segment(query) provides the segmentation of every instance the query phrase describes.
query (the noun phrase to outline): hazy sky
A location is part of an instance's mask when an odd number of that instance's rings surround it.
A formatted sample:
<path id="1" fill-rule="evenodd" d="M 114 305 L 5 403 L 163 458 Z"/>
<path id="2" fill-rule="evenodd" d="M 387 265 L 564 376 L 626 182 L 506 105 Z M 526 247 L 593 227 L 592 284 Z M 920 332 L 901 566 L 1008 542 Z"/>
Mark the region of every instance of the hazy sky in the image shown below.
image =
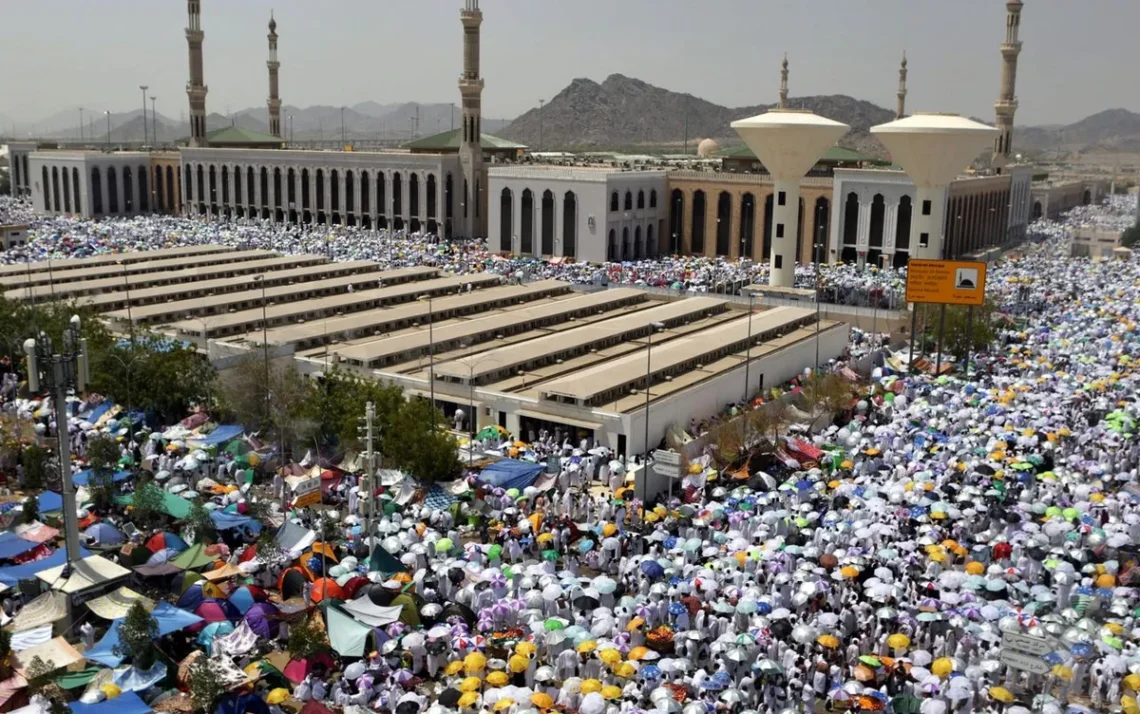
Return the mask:
<path id="1" fill-rule="evenodd" d="M 616 72 L 732 106 L 776 101 L 780 55 L 789 53 L 792 95 L 844 93 L 893 108 L 900 54 L 906 49 L 910 68 L 908 111 L 949 110 L 991 119 L 1001 77 L 998 45 L 1004 37 L 1005 2 L 995 0 L 483 0 L 482 51 L 485 117 L 513 117 L 557 93 L 577 76 L 598 80 Z M 217 112 L 264 105 L 266 93 L 266 24 L 272 6 L 279 24 L 282 98 L 286 104 L 350 105 L 360 101 L 458 102 L 456 83 L 462 60 L 457 0 L 202 0 L 208 111 Z M 176 118 L 187 106 L 186 3 L 181 0 L 3 0 L 0 50 L 0 113 L 25 122 L 73 108 L 128 110 L 141 104 L 138 84 L 149 84 L 160 113 Z M 1140 0 L 1026 0 L 1021 29 L 1017 124 L 1068 122 L 1111 106 L 1140 110 L 1135 72 L 1140 63 Z"/>

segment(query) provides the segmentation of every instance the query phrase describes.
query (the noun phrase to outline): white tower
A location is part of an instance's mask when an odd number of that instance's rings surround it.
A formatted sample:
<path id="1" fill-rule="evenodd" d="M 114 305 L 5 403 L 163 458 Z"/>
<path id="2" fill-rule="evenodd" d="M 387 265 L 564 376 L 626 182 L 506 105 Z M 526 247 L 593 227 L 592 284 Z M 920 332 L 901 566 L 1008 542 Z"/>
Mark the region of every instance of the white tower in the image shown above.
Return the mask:
<path id="1" fill-rule="evenodd" d="M 1000 98 L 995 104 L 996 124 L 1000 132 L 994 143 L 993 164 L 999 171 L 1007 165 L 1011 154 L 1014 117 L 1018 104 L 1016 97 L 1016 80 L 1017 64 L 1022 45 L 1018 38 L 1021 12 L 1023 7 L 1023 0 L 1010 0 L 1006 4 L 1007 11 L 1005 40 L 1000 47 L 1003 62 Z"/>
<path id="2" fill-rule="evenodd" d="M 773 177 L 776 194 L 773 202 L 771 270 L 769 284 L 778 287 L 792 287 L 798 242 L 798 230 L 800 191 L 800 181 L 827 149 L 850 130 L 848 125 L 818 116 L 807 110 L 774 109 L 763 114 L 733 122 L 732 126 Z"/>
<path id="3" fill-rule="evenodd" d="M 267 102 L 270 134 L 281 139 L 280 111 L 281 103 L 279 96 L 279 70 L 280 64 L 277 57 L 278 37 L 276 30 L 277 25 L 271 10 L 271 18 L 268 25 L 269 29 L 268 37 L 269 57 L 267 63 L 269 78 L 269 95 Z"/>
<path id="4" fill-rule="evenodd" d="M 914 258 L 943 259 L 945 208 L 948 186 L 958 175 L 999 133 L 996 129 L 956 114 L 919 114 L 873 127 L 869 131 L 882 142 L 894 160 L 901 165 L 916 186 L 916 198 L 912 213 L 910 247 L 910 256 Z"/>
<path id="5" fill-rule="evenodd" d="M 907 93 L 906 84 L 908 70 L 907 69 L 907 61 L 905 51 L 904 51 L 901 62 L 899 72 L 899 80 L 898 89 L 896 94 L 897 102 L 895 120 L 905 118 L 905 101 Z"/>

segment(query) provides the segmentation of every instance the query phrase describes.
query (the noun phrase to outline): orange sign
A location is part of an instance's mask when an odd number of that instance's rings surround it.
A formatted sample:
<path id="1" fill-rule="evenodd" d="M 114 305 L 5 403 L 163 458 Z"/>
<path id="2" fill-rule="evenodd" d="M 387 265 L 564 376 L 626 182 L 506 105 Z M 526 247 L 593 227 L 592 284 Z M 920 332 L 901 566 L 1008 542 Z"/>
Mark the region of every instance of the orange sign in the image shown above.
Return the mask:
<path id="1" fill-rule="evenodd" d="M 958 261 L 911 259 L 908 263 L 906 290 L 906 301 L 913 303 L 977 306 L 983 305 L 986 273 L 986 263 L 978 261 Z"/>

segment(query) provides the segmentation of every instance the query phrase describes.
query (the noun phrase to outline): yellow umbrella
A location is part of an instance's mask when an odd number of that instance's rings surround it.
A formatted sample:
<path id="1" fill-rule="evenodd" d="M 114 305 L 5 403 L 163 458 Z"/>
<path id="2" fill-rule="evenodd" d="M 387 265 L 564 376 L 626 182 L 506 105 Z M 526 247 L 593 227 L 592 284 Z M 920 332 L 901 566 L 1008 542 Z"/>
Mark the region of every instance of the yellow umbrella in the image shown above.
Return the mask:
<path id="1" fill-rule="evenodd" d="M 482 681 L 477 677 L 466 677 L 461 683 L 459 687 L 460 691 L 465 692 L 475 692 L 482 687 Z"/>
<path id="2" fill-rule="evenodd" d="M 531 704 L 541 709 L 547 709 L 553 706 L 554 702 L 553 698 L 550 695 L 543 692 L 538 692 L 531 695 Z"/>
<path id="3" fill-rule="evenodd" d="M 615 649 L 606 649 L 599 652 L 599 657 L 604 664 L 611 666 L 616 664 L 622 660 L 621 653 Z"/>
<path id="4" fill-rule="evenodd" d="M 591 678 L 583 681 L 581 687 L 581 691 L 583 694 L 587 694 L 601 691 L 603 687 L 601 681 Z"/>
<path id="5" fill-rule="evenodd" d="M 833 635 L 825 634 L 819 636 L 816 641 L 820 646 L 830 649 L 837 649 L 839 646 L 839 640 Z"/>
<path id="6" fill-rule="evenodd" d="M 954 663 L 952 659 L 944 657 L 934 660 L 929 670 L 935 675 L 941 677 L 945 677 L 953 671 L 954 667 Z"/>
<path id="7" fill-rule="evenodd" d="M 1123 678 L 1123 683 L 1126 688 L 1136 691 L 1140 691 L 1140 674 L 1129 674 Z"/>
<path id="8" fill-rule="evenodd" d="M 612 671 L 617 676 L 623 678 L 632 678 L 637 672 L 635 665 L 630 662 L 622 662 L 614 667 Z"/>
<path id="9" fill-rule="evenodd" d="M 535 655 L 537 648 L 532 641 L 523 641 L 516 644 L 515 650 L 517 654 L 528 657 Z"/>
<path id="10" fill-rule="evenodd" d="M 463 694 L 458 701 L 459 708 L 468 708 L 476 706 L 479 702 L 480 696 L 477 692 L 471 691 Z"/>
<path id="11" fill-rule="evenodd" d="M 464 659 L 464 666 L 467 673 L 472 674 L 485 668 L 487 663 L 487 659 L 481 652 L 474 652 L 467 655 Z"/>
<path id="12" fill-rule="evenodd" d="M 580 654 L 587 654 L 597 650 L 597 642 L 594 640 L 587 640 L 577 645 L 576 651 Z M 617 650 L 608 650 L 612 652 Z"/>
<path id="13" fill-rule="evenodd" d="M 840 572 L 842 576 L 849 579 L 857 577 L 859 575 L 859 571 L 856 567 L 848 565 L 841 568 Z"/>
<path id="14" fill-rule="evenodd" d="M 967 562 L 965 569 L 969 575 L 980 575 L 984 574 L 986 569 L 983 563 L 976 561 Z"/>
<path id="15" fill-rule="evenodd" d="M 524 672 L 528 669 L 531 661 L 530 658 L 524 655 L 517 654 L 510 657 L 508 665 L 511 672 L 516 674 Z"/>
<path id="16" fill-rule="evenodd" d="M 1014 695 L 1006 688 L 998 686 L 994 686 L 988 690 L 991 697 L 996 700 L 1003 703 L 1009 703 L 1015 700 Z"/>
<path id="17" fill-rule="evenodd" d="M 486 680 L 489 685 L 496 687 L 501 687 L 506 685 L 510 681 L 510 677 L 506 672 L 500 671 L 494 671 L 489 674 Z"/>
<path id="18" fill-rule="evenodd" d="M 503 711 L 508 709 L 516 703 L 514 700 L 508 697 L 498 700 L 494 706 L 494 711 Z"/>
<path id="19" fill-rule="evenodd" d="M 601 694 L 605 699 L 612 700 L 621 698 L 622 694 L 621 688 L 613 685 L 602 687 Z"/>
<path id="20" fill-rule="evenodd" d="M 1138 706 L 1137 701 L 1134 697 L 1128 696 L 1126 695 L 1121 698 L 1121 706 L 1124 714 L 1140 714 L 1140 706 Z"/>
<path id="21" fill-rule="evenodd" d="M 612 536 L 617 533 L 618 529 L 616 525 L 612 523 L 607 523 L 603 525 L 602 532 L 603 536 L 607 537 Z"/>
<path id="22" fill-rule="evenodd" d="M 647 647 L 643 646 L 639 646 L 631 649 L 627 658 L 633 661 L 638 661 L 647 655 L 649 651 Z"/>
<path id="23" fill-rule="evenodd" d="M 627 626 L 627 632 L 631 632 L 635 630 L 639 629 L 647 623 L 643 618 L 639 617 L 634 617 Z"/>
<path id="24" fill-rule="evenodd" d="M 1052 674 L 1060 679 L 1067 681 L 1071 681 L 1074 676 L 1074 672 L 1070 667 L 1063 665 L 1055 665 L 1052 669 Z"/>
<path id="25" fill-rule="evenodd" d="M 911 640 L 906 634 L 900 633 L 896 633 L 888 636 L 888 645 L 893 649 L 903 649 L 907 647 L 911 644 Z"/>
<path id="26" fill-rule="evenodd" d="M 449 663 L 448 664 L 445 669 L 445 674 L 449 676 L 453 676 L 458 674 L 464 670 L 464 662 L 461 660 L 456 660 Z"/>
<path id="27" fill-rule="evenodd" d="M 99 687 L 99 690 L 105 695 L 106 699 L 112 699 L 121 695 L 121 689 L 116 685 L 112 683 L 108 683 Z"/>
<path id="28" fill-rule="evenodd" d="M 553 541 L 554 537 L 552 533 L 548 532 L 543 532 L 537 536 L 537 541 L 540 543 L 547 543 Z"/>
<path id="29" fill-rule="evenodd" d="M 285 701 L 290 695 L 290 691 L 286 688 L 275 688 L 268 693 L 265 701 L 269 704 L 279 704 Z"/>

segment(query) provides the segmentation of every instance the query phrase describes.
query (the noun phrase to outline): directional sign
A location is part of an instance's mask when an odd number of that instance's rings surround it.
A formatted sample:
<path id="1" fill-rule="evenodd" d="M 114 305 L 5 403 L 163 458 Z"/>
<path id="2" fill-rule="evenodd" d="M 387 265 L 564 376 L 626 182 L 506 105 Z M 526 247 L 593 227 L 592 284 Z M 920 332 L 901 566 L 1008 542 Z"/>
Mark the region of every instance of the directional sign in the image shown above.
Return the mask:
<path id="1" fill-rule="evenodd" d="M 681 472 L 681 454 L 676 452 L 665 450 L 656 450 L 654 453 L 654 462 L 652 468 L 655 473 L 674 479 L 680 478 Z"/>
<path id="2" fill-rule="evenodd" d="M 950 305 L 980 306 L 984 304 L 984 293 L 987 263 L 975 261 L 952 261 L 917 259 L 910 259 L 907 268 L 907 278 L 905 290 L 907 302 Z"/>
<path id="3" fill-rule="evenodd" d="M 1002 639 L 1002 647 L 1011 650 L 1016 650 L 1037 656 L 1042 656 L 1053 651 L 1054 649 L 1050 642 L 1043 637 L 1011 632 L 1004 632 Z"/>
<path id="4" fill-rule="evenodd" d="M 1003 647 L 1000 652 L 999 660 L 1003 664 L 1018 670 L 1026 671 L 1035 674 L 1041 675 L 1049 673 L 1052 670 L 1050 664 L 1040 657 L 1007 649 Z"/>

